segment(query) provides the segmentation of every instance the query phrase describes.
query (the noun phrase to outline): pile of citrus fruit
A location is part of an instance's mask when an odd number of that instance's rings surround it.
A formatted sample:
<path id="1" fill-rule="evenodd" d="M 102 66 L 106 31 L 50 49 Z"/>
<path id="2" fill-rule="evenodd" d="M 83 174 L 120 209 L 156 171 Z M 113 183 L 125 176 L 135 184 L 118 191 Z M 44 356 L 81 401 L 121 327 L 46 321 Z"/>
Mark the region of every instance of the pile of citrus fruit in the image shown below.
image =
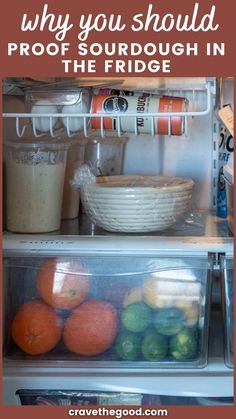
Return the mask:
<path id="1" fill-rule="evenodd" d="M 125 360 L 133 360 L 142 359 L 150 361 L 159 361 L 164 360 L 168 355 L 177 360 L 183 360 L 188 359 L 196 355 L 197 347 L 197 335 L 196 331 L 185 327 L 186 318 L 182 310 L 175 308 L 166 308 L 154 310 L 143 302 L 134 302 L 127 306 L 121 314 L 121 319 L 123 328 L 118 334 L 115 345 L 116 351 L 119 357 Z"/>
<path id="2" fill-rule="evenodd" d="M 115 339 L 117 330 L 117 314 L 115 308 L 106 301 L 98 300 L 85 300 L 90 290 L 90 281 L 88 273 L 85 266 L 78 260 L 73 260 L 65 258 L 50 258 L 42 263 L 38 271 L 37 278 L 37 289 L 41 299 L 34 299 L 25 303 L 20 307 L 15 316 L 12 323 L 12 336 L 16 344 L 26 353 L 32 355 L 38 355 L 47 353 L 55 347 L 61 339 L 69 350 L 77 354 L 90 356 L 99 354 L 107 350 L 113 343 Z M 68 314 L 66 320 L 64 320 L 66 309 Z"/>
<path id="3" fill-rule="evenodd" d="M 175 296 L 170 298 L 169 293 L 165 294 L 155 292 L 159 285 L 156 279 L 144 281 L 143 285 L 131 288 L 125 296 L 123 302 L 123 310 L 121 313 L 121 321 L 122 327 L 116 339 L 115 348 L 118 355 L 122 359 L 131 361 L 136 360 L 161 361 L 166 359 L 182 361 L 193 358 L 196 355 L 198 347 L 198 335 L 197 331 L 198 311 L 193 304 L 192 311 L 183 298 L 175 300 Z"/>
<path id="4" fill-rule="evenodd" d="M 91 288 L 91 276 L 82 260 L 63 257 L 45 259 L 41 264 L 37 273 L 36 282 L 38 297 L 24 303 L 17 312 L 12 322 L 12 336 L 16 344 L 26 353 L 32 355 L 42 355 L 52 350 L 59 342 L 63 342 L 68 351 L 81 356 L 95 356 L 101 354 L 111 348 L 119 359 L 130 361 L 136 360 L 161 361 L 165 359 L 186 360 L 196 356 L 198 344 L 197 328 L 198 312 L 194 306 L 190 307 L 185 305 L 179 299 L 175 301 L 174 297 L 163 298 L 163 294 L 157 293 L 156 289 L 160 290 L 160 284 L 154 279 L 144 281 L 141 285 L 128 289 L 123 296 L 120 288 L 114 287 L 113 292 L 115 299 L 107 298 L 111 293 L 111 289 L 106 293 L 104 288 L 103 299 L 94 298 Z M 116 307 L 119 300 L 119 317 Z"/>

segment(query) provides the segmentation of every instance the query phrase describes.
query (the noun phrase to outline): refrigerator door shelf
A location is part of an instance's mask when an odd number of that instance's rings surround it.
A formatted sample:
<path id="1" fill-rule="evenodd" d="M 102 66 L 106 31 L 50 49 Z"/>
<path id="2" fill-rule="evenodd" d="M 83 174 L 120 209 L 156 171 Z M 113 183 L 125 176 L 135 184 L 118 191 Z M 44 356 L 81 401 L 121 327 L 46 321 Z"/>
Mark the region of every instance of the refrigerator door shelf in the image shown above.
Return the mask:
<path id="1" fill-rule="evenodd" d="M 221 266 L 222 268 L 221 273 L 222 301 L 223 312 L 224 320 L 224 327 L 225 349 L 225 364 L 230 368 L 234 368 L 234 315 L 234 292 L 233 269 L 233 259 L 227 257 L 221 257 Z"/>

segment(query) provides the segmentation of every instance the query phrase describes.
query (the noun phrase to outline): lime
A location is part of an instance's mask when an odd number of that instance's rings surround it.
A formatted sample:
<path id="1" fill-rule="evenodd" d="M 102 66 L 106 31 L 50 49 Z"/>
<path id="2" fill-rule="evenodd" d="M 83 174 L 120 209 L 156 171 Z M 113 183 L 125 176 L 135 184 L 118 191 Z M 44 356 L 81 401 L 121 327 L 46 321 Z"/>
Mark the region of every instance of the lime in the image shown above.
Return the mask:
<path id="1" fill-rule="evenodd" d="M 180 332 L 184 327 L 186 319 L 185 315 L 183 311 L 177 308 L 165 308 L 158 310 L 158 311 L 153 317 L 153 324 L 158 333 L 159 333 L 166 336 L 171 336 L 176 334 Z"/>
<path id="2" fill-rule="evenodd" d="M 127 360 L 133 360 L 139 357 L 141 353 L 141 340 L 139 336 L 135 333 L 125 330 L 121 332 L 120 333 L 116 340 L 115 346 L 116 352 L 119 356 L 121 358 Z"/>
<path id="3" fill-rule="evenodd" d="M 144 338 L 142 342 L 141 348 L 144 358 L 150 361 L 157 361 L 161 360 L 165 358 L 168 352 L 168 341 L 166 337 L 162 335 L 160 335 L 155 332 L 148 332 Z"/>
<path id="4" fill-rule="evenodd" d="M 191 358 L 195 355 L 196 355 L 198 342 L 197 336 L 196 332 L 188 329 L 184 329 L 176 335 L 171 338 L 170 341 L 170 352 L 173 357 L 178 360 L 183 360 Z"/>
<path id="5" fill-rule="evenodd" d="M 123 324 L 126 329 L 133 332 L 140 332 L 144 331 L 151 322 L 151 310 L 145 303 L 141 302 L 136 302 L 131 304 L 127 307 L 125 309 L 122 313 L 121 318 Z"/>

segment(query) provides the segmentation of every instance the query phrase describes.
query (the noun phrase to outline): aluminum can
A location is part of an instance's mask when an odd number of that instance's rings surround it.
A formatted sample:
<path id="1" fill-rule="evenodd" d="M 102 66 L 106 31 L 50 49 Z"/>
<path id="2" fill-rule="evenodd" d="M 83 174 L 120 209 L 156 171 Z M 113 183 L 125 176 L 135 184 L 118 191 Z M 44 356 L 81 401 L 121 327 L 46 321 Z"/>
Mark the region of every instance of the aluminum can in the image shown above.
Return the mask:
<path id="1" fill-rule="evenodd" d="M 135 125 L 136 123 L 138 133 L 152 134 L 153 130 L 153 118 L 144 114 L 153 113 L 161 113 L 186 112 L 188 105 L 188 101 L 182 97 L 160 96 L 148 94 L 145 93 L 138 96 L 130 96 L 114 95 L 110 94 L 106 95 L 95 95 L 92 100 L 91 112 L 104 114 L 108 115 L 103 118 L 103 127 L 108 130 L 117 131 L 118 127 L 118 123 L 117 116 L 122 113 L 125 114 L 137 114 L 137 118 L 125 116 L 120 118 L 120 127 L 122 131 L 130 133 L 135 132 Z M 179 136 L 184 133 L 184 120 L 183 116 L 176 116 L 170 117 L 170 127 L 169 124 L 169 116 L 154 116 L 154 133 L 160 135 L 174 135 Z M 92 129 L 101 129 L 101 117 L 93 117 L 91 123 Z"/>

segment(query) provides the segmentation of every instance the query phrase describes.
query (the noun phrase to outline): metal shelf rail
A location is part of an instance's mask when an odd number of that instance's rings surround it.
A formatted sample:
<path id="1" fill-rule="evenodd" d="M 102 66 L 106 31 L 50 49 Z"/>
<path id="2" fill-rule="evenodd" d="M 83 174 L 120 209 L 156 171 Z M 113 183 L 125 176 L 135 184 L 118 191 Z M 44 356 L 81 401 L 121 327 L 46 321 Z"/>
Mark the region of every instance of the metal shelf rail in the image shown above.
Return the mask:
<path id="1" fill-rule="evenodd" d="M 188 134 L 188 119 L 191 117 L 196 117 L 208 115 L 211 110 L 211 97 L 212 85 L 210 81 L 207 81 L 205 86 L 200 87 L 171 89 L 161 88 L 155 90 L 155 93 L 161 95 L 165 94 L 166 95 L 176 96 L 185 94 L 189 96 L 189 110 L 184 112 L 169 112 L 142 113 L 142 118 L 149 118 L 150 120 L 151 135 L 155 137 L 155 118 L 162 117 L 168 118 L 168 136 L 171 136 L 171 118 L 179 116 L 183 118 L 183 130 L 187 138 Z M 18 137 L 21 138 L 25 135 L 27 127 L 32 125 L 33 135 L 38 138 L 46 135 L 37 131 L 36 124 L 36 118 L 49 118 L 50 122 L 50 128 L 48 133 L 53 139 L 54 138 L 62 134 L 61 130 L 55 130 L 53 126 L 53 118 L 61 118 L 61 113 L 39 113 L 3 113 L 3 118 L 15 118 L 16 122 L 16 132 Z M 104 118 L 108 118 L 108 114 L 100 113 L 63 113 L 63 118 L 66 118 L 67 123 L 65 129 L 67 137 L 71 138 L 79 134 L 77 133 L 72 133 L 70 127 L 70 118 L 83 118 L 83 132 L 85 137 L 89 136 L 88 126 L 91 118 L 100 118 L 100 134 L 103 139 L 106 133 L 104 126 Z M 133 118 L 133 132 L 137 137 L 138 133 L 137 120 L 141 115 L 138 113 L 120 113 L 118 114 L 110 114 L 109 116 L 117 120 L 117 134 L 119 138 L 123 134 L 121 126 L 121 122 L 122 118 Z M 202 110 L 197 110 L 197 102 L 196 97 L 199 92 L 203 93 L 206 97 L 206 107 Z M 21 119 L 25 118 L 29 119 L 32 123 L 21 124 Z"/>

